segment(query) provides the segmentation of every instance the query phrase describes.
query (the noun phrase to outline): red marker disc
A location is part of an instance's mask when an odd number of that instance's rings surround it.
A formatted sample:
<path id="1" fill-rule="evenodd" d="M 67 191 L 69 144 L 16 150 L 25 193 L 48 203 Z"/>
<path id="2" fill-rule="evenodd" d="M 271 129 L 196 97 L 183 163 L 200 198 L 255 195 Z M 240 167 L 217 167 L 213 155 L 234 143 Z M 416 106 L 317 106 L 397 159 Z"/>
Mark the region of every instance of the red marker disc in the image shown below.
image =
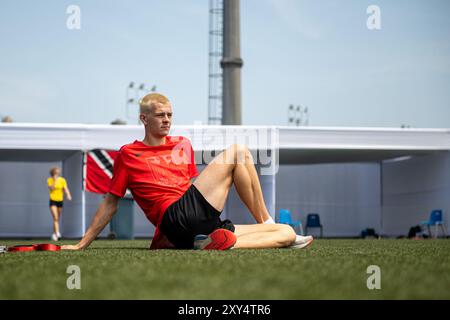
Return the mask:
<path id="1" fill-rule="evenodd" d="M 36 250 L 47 251 L 58 251 L 62 248 L 58 245 L 52 244 L 38 244 Z"/>
<path id="2" fill-rule="evenodd" d="M 8 248 L 8 252 L 18 252 L 37 251 L 58 251 L 62 248 L 58 245 L 52 244 L 34 244 L 32 245 L 19 245 L 11 247 Z"/>
<path id="3" fill-rule="evenodd" d="M 36 249 L 36 245 L 19 245 L 11 247 L 8 248 L 8 252 L 20 252 L 35 251 Z"/>

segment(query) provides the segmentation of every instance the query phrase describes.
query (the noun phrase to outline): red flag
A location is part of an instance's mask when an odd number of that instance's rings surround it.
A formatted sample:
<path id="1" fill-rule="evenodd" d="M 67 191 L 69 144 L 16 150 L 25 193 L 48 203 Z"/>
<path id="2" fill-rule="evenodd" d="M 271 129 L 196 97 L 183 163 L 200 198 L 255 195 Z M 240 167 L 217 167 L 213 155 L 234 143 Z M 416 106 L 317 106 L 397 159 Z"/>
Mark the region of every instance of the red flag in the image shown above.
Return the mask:
<path id="1" fill-rule="evenodd" d="M 109 187 L 111 179 L 113 175 L 113 169 L 114 161 L 119 153 L 119 151 L 109 151 L 97 149 L 88 152 L 86 156 L 86 166 L 85 187 L 87 191 L 103 194 L 105 194 L 109 191 Z"/>

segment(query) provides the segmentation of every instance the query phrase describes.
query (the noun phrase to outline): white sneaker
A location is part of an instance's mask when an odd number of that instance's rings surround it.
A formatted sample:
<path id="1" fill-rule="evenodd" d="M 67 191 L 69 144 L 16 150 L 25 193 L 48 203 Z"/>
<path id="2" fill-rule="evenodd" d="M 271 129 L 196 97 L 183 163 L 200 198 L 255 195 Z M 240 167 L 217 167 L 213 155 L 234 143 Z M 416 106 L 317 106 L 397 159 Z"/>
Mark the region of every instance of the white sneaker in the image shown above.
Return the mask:
<path id="1" fill-rule="evenodd" d="M 62 237 L 60 232 L 56 232 L 58 233 L 56 234 L 59 240 L 61 237 Z"/>
<path id="2" fill-rule="evenodd" d="M 51 239 L 54 241 L 58 241 L 58 238 L 56 234 L 54 233 L 53 232 Z"/>
<path id="3" fill-rule="evenodd" d="M 304 236 L 296 235 L 296 239 L 288 248 L 296 249 L 300 249 L 308 247 L 313 241 L 314 240 L 312 236 Z"/>

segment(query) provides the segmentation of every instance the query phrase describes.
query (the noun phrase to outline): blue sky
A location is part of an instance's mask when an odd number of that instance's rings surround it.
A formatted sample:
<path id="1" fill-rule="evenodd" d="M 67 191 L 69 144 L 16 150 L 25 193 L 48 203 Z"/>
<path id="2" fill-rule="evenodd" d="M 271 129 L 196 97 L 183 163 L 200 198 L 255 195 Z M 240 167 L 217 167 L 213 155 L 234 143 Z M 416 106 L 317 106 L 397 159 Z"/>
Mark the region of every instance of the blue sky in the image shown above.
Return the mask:
<path id="1" fill-rule="evenodd" d="M 244 61 L 242 72 L 242 88 L 243 124 L 258 125 L 286 125 L 288 104 L 309 106 L 311 126 L 377 126 L 400 127 L 403 123 L 415 127 L 450 127 L 450 0 L 346 1 L 314 0 L 241 0 L 241 55 Z M 126 87 L 130 81 L 154 85 L 172 100 L 175 124 L 190 124 L 207 119 L 208 67 L 208 0 L 148 0 L 114 1 L 98 0 L 48 1 L 0 0 L 0 116 L 11 115 L 15 121 L 30 122 L 108 123 L 117 118 L 126 118 L 125 97 Z M 73 3 L 81 8 L 81 30 L 68 30 L 66 8 Z M 368 30 L 366 9 L 371 3 L 381 8 L 381 30 Z"/>

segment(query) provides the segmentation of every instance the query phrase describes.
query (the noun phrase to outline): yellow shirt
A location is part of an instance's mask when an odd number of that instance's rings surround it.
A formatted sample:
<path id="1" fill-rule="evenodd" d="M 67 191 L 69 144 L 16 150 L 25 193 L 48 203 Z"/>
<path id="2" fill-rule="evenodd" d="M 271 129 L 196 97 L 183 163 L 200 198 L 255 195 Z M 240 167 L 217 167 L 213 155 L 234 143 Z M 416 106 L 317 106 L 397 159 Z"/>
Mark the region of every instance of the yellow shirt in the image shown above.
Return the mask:
<path id="1" fill-rule="evenodd" d="M 57 201 L 63 201 L 63 190 L 67 185 L 66 180 L 62 177 L 58 177 L 55 184 L 55 188 L 52 190 L 50 190 L 50 200 Z M 50 188 L 53 184 L 53 178 L 51 177 L 47 179 L 47 183 Z"/>

